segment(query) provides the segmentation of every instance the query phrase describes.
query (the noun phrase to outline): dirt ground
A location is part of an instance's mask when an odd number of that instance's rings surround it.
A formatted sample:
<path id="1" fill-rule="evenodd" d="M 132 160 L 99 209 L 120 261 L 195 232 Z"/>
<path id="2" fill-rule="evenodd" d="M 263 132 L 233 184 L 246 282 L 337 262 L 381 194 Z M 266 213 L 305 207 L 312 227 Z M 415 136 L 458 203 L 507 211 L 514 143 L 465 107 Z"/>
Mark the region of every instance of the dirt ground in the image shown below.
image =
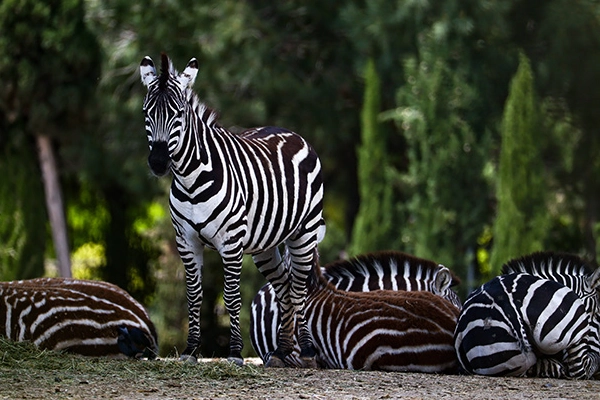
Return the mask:
<path id="1" fill-rule="evenodd" d="M 581 381 L 517 378 L 495 378 L 471 376 L 431 375 L 426 374 L 327 370 L 264 369 L 258 365 L 258 373 L 251 377 L 218 379 L 204 378 L 158 378 L 140 373 L 132 378 L 123 379 L 118 376 L 71 373 L 67 371 L 46 372 L 39 375 L 24 374 L 16 377 L 0 374 L 0 399 L 202 399 L 438 399 L 600 399 L 600 381 Z"/>

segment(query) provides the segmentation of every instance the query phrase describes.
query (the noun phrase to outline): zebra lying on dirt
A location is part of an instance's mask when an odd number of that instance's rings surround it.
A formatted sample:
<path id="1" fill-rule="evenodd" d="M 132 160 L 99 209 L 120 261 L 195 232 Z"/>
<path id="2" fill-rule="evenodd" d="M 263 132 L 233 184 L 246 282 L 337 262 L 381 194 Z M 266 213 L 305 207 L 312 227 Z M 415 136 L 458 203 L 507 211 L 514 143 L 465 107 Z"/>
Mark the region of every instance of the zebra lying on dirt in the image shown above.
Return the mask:
<path id="1" fill-rule="evenodd" d="M 143 306 L 130 296 L 127 292 L 108 282 L 81 280 L 66 278 L 39 278 L 27 280 L 0 282 L 0 335 L 15 341 L 29 341 L 43 349 L 68 351 L 88 356 L 133 357 L 143 357 L 154 358 L 158 353 L 157 337 L 155 328 Z"/>
<path id="2" fill-rule="evenodd" d="M 455 348 L 462 368 L 469 373 L 498 376 L 530 376 L 560 378 L 588 379 L 598 372 L 600 357 L 599 323 L 598 319 L 599 307 L 600 269 L 595 269 L 578 257 L 571 255 L 540 252 L 507 262 L 503 267 L 503 275 L 493 279 L 470 294 L 459 317 L 455 335 Z"/>
<path id="3" fill-rule="evenodd" d="M 366 317 L 365 312 L 384 315 L 389 319 L 380 318 L 379 322 L 385 325 L 389 324 L 395 332 L 389 332 L 390 336 L 400 337 L 402 317 L 397 317 L 394 306 L 412 298 L 417 303 L 426 307 L 422 310 L 426 312 L 432 304 L 437 304 L 437 298 L 445 299 L 442 303 L 442 309 L 453 308 L 457 314 L 461 305 L 458 296 L 450 287 L 458 283 L 457 278 L 445 267 L 431 261 L 418 258 L 401 252 L 388 251 L 362 255 L 350 260 L 339 261 L 329 264 L 313 277 L 313 286 L 307 298 L 306 316 L 314 315 L 316 308 L 329 303 L 333 304 L 337 301 L 344 303 L 343 308 L 351 313 L 358 312 Z M 344 354 L 333 354 L 331 350 L 322 350 L 331 340 L 339 344 L 340 336 L 349 332 L 339 332 L 340 314 L 336 312 L 336 320 L 326 319 L 333 324 L 329 329 L 324 321 L 319 322 L 315 320 L 309 326 L 316 346 L 320 350 L 317 358 L 320 366 L 328 368 L 421 370 L 438 371 L 447 368 L 434 365 L 413 367 L 401 364 L 404 355 L 390 348 L 389 352 L 378 350 L 388 361 L 361 359 L 362 355 L 388 334 L 376 334 L 377 326 L 376 319 L 370 317 L 358 334 L 362 334 L 372 329 L 373 339 L 365 341 L 362 350 L 358 350 L 353 362 L 349 363 L 343 360 Z M 270 354 L 275 348 L 276 331 L 279 315 L 273 292 L 269 285 L 265 285 L 258 293 L 252 303 L 250 330 L 251 342 L 256 352 L 264 361 L 268 360 Z M 286 366 L 301 367 L 298 345 L 295 351 L 285 359 Z M 357 293 L 348 293 L 347 297 L 345 291 L 375 291 L 362 297 Z M 442 315 L 442 320 L 449 323 L 447 311 L 432 311 Z M 427 291 L 426 295 L 413 295 L 405 291 Z M 403 339 L 395 338 L 390 343 L 400 345 Z M 454 322 L 447 326 L 453 333 L 456 315 L 453 315 Z M 361 304 L 369 305 L 360 312 Z M 325 334 L 326 329 L 338 330 Z M 327 293 L 327 301 L 320 292 Z M 385 337 L 385 343 L 390 341 Z"/>

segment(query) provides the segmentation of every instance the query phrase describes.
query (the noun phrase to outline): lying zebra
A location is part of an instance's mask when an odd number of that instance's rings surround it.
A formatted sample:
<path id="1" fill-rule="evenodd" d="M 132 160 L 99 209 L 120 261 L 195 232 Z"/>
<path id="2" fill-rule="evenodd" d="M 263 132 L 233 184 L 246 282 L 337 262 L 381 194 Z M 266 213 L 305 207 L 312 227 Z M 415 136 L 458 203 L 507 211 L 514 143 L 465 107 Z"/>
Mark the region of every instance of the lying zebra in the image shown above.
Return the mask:
<path id="1" fill-rule="evenodd" d="M 329 292 L 333 290 L 358 292 L 378 291 L 368 297 L 380 296 L 387 299 L 388 291 L 379 289 L 419 291 L 431 292 L 453 304 L 457 311 L 461 306 L 458 295 L 450 288 L 458 283 L 458 279 L 444 266 L 400 252 L 388 251 L 361 255 L 353 259 L 334 262 L 322 269 L 322 278 L 333 286 L 320 290 Z M 277 326 L 279 322 L 279 314 L 273 291 L 267 283 L 258 293 L 253 301 L 251 310 L 250 333 L 252 346 L 265 363 L 269 358 L 271 352 L 275 349 Z M 321 352 L 319 360 L 322 367 L 359 369 L 357 362 L 348 367 L 334 360 L 329 360 L 326 352 Z M 285 365 L 298 367 L 302 365 L 299 355 L 300 349 L 296 344 L 294 352 L 285 359 Z M 307 316 L 317 303 L 315 289 L 308 296 L 314 300 L 307 306 Z M 388 367 L 373 365 L 366 368 L 392 369 L 392 365 Z M 359 299 L 355 296 L 350 295 L 354 300 L 349 303 L 373 300 Z M 322 340 L 312 330 L 313 340 Z M 397 293 L 390 296 L 399 298 Z"/>
<path id="2" fill-rule="evenodd" d="M 144 308 L 125 291 L 114 285 L 106 282 L 81 280 L 66 278 L 39 278 L 28 280 L 0 282 L 0 335 L 15 341 L 29 341 L 43 349 L 68 351 L 88 356 L 135 357 L 155 357 L 158 353 L 157 338 L 155 328 Z"/>
<path id="3" fill-rule="evenodd" d="M 537 253 L 510 261 L 502 268 L 503 275 L 493 279 L 470 294 L 459 317 L 455 335 L 455 348 L 462 368 L 469 373 L 498 376 L 532 376 L 558 378 L 588 379 L 598 372 L 600 357 L 599 322 L 598 318 L 599 308 L 600 269 L 594 269 L 576 256 L 546 252 Z"/>

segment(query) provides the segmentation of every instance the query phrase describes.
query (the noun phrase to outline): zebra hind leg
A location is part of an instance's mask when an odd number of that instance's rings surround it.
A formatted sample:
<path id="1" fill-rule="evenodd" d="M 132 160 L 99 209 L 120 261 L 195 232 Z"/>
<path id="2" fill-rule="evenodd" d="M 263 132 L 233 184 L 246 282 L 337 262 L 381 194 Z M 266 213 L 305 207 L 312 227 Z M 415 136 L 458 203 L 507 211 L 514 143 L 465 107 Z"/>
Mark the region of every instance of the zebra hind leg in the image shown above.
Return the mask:
<path id="1" fill-rule="evenodd" d="M 306 305 L 307 289 L 307 283 L 311 274 L 316 272 L 312 269 L 318 269 L 318 254 L 315 246 L 311 247 L 307 245 L 307 241 L 300 239 L 293 241 L 287 243 L 291 258 L 291 266 L 290 270 L 291 280 L 291 299 L 296 318 L 298 337 L 298 343 L 301 349 L 300 358 L 304 368 L 317 368 L 316 353 L 312 337 L 305 318 L 304 310 Z"/>
<path id="2" fill-rule="evenodd" d="M 253 260 L 259 270 L 272 286 L 276 296 L 281 318 L 277 335 L 277 346 L 276 350 L 269 354 L 265 367 L 272 368 L 282 368 L 287 366 L 284 360 L 294 349 L 293 333 L 294 325 L 294 316 L 292 304 L 290 300 L 290 284 L 289 267 L 286 263 L 282 262 L 278 248 L 274 248 L 253 256 Z"/>

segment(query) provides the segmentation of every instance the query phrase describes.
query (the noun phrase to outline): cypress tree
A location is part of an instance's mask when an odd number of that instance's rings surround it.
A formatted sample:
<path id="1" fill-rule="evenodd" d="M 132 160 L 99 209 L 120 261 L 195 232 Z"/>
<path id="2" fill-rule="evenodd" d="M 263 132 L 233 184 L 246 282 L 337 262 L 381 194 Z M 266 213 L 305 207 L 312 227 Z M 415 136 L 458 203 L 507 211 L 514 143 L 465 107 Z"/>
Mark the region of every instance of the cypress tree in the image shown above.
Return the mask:
<path id="1" fill-rule="evenodd" d="M 468 277 L 468 269 L 474 262 L 477 239 L 483 230 L 489 212 L 488 203 L 489 184 L 484 173 L 490 146 L 489 134 L 486 130 L 473 128 L 473 111 L 480 95 L 477 88 L 470 80 L 469 70 L 464 63 L 454 63 L 451 54 L 462 54 L 462 47 L 438 40 L 432 33 L 420 41 L 419 57 L 408 57 L 404 63 L 406 84 L 398 90 L 397 108 L 386 113 L 401 128 L 406 144 L 407 169 L 398 171 L 395 183 L 405 200 L 396 203 L 396 216 L 402 221 L 394 225 L 399 233 L 395 235 L 399 241 L 396 248 L 446 265 L 463 278 Z M 460 288 L 467 291 L 469 282 L 465 282 Z"/>
<path id="2" fill-rule="evenodd" d="M 381 111 L 380 88 L 380 80 L 373 59 L 369 59 L 365 67 L 364 76 L 365 80 L 364 99 L 361 115 L 361 144 L 358 150 L 358 174 L 360 201 L 360 206 L 353 229 L 352 242 L 349 249 L 351 255 L 378 250 L 387 249 L 393 241 L 391 237 L 392 197 L 392 191 L 387 174 L 386 142 L 379 116 Z"/>
<path id="3" fill-rule="evenodd" d="M 521 53 L 519 59 L 519 67 L 510 84 L 510 88 L 503 115 L 501 138 L 501 146 L 497 187 L 497 213 L 493 228 L 494 242 L 491 257 L 492 273 L 498 273 L 503 263 L 513 258 L 541 249 L 546 228 L 545 187 L 543 166 L 540 160 L 540 116 L 534 92 L 534 81 L 530 63 L 525 54 Z"/>

